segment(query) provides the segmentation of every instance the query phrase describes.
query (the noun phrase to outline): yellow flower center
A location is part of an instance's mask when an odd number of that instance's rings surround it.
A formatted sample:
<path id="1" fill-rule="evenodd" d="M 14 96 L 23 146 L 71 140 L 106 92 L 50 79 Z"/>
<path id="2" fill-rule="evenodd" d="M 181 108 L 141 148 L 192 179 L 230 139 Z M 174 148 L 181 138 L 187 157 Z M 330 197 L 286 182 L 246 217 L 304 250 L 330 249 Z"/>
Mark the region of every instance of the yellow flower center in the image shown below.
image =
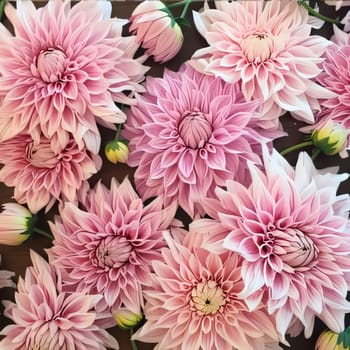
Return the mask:
<path id="1" fill-rule="evenodd" d="M 214 314 L 220 310 L 225 305 L 226 301 L 225 293 L 220 286 L 218 286 L 216 282 L 210 280 L 208 281 L 199 283 L 192 289 L 191 296 L 190 305 L 199 315 L 203 315 Z"/>

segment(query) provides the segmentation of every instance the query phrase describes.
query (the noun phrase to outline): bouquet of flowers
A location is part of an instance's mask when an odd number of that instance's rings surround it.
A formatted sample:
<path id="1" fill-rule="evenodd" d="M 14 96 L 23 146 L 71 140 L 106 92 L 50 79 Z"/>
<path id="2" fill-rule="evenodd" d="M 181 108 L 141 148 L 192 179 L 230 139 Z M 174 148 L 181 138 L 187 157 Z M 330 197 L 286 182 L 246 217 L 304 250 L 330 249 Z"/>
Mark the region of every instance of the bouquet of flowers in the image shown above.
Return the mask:
<path id="1" fill-rule="evenodd" d="M 0 275 L 2 305 L 0 350 L 95 350 L 99 349 L 214 350 L 285 349 L 293 347 L 293 338 L 319 337 L 314 324 L 321 324 L 324 331 L 317 340 L 316 350 L 350 348 L 350 330 L 346 319 L 350 306 L 347 296 L 350 285 L 350 202 L 347 167 L 350 133 L 350 1 L 257 0 L 247 1 L 146 1 L 130 3 L 89 0 L 76 2 L 52 0 L 40 5 L 28 0 L 19 0 L 15 3 L 0 1 L 0 180 L 3 191 L 0 218 L 0 239 L 3 266 Z M 17 249 L 25 250 L 30 258 L 22 273 L 10 270 L 9 255 Z M 131 10 L 127 15 L 117 12 L 123 7 Z"/>

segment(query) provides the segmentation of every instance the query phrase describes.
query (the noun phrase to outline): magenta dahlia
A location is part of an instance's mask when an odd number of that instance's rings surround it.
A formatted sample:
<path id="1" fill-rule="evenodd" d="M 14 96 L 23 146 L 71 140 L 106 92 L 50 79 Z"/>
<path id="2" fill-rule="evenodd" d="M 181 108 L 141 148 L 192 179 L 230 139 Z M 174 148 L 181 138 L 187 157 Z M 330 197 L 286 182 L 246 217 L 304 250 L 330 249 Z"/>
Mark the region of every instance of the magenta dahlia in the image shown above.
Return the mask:
<path id="1" fill-rule="evenodd" d="M 38 142 L 33 140 L 31 136 L 24 134 L 20 134 L 6 141 L 0 142 L 0 161 L 3 165 L 0 171 L 0 181 L 4 182 L 6 186 L 14 187 L 14 197 L 18 203 L 22 204 L 27 203 L 30 211 L 34 213 L 45 207 L 47 212 L 57 200 L 67 200 L 72 201 L 76 199 L 77 190 L 82 186 L 83 182 L 89 178 L 100 169 L 102 162 L 100 157 L 89 151 L 84 147 L 82 148 L 78 146 L 74 139 L 66 134 L 67 138 L 62 140 L 58 143 L 54 137 L 50 140 L 42 135 L 38 136 Z"/>
<path id="2" fill-rule="evenodd" d="M 110 17 L 112 7 L 110 1 L 80 1 L 71 8 L 70 1 L 50 1 L 43 7 L 36 9 L 32 2 L 17 0 L 16 9 L 9 3 L 5 8 L 6 15 L 14 27 L 14 37 L 2 23 L 0 29 L 0 95 L 4 99 L 0 110 L 1 140 L 7 139 L 24 130 L 28 131 L 40 127 L 44 134 L 48 138 L 57 133 L 70 132 L 80 141 L 87 129 L 97 133 L 96 121 L 110 127 L 125 120 L 125 116 L 115 103 L 129 104 L 133 102 L 128 93 L 143 90 L 140 84 L 147 69 L 139 60 L 133 58 L 138 46 L 134 36 L 122 37 L 122 27 L 128 21 Z"/>
<path id="3" fill-rule="evenodd" d="M 310 35 L 311 27 L 308 23 L 308 14 L 305 8 L 298 6 L 297 1 L 286 1 L 274 0 L 268 1 L 259 0 L 255 1 L 215 1 L 216 10 L 207 8 L 201 13 L 194 12 L 194 21 L 198 30 L 208 43 L 208 47 L 197 50 L 190 61 L 195 68 L 204 73 L 220 77 L 230 83 L 240 82 L 244 96 L 248 101 L 258 99 L 263 101 L 262 110 L 262 124 L 270 127 L 272 123 L 278 125 L 278 117 L 286 111 L 290 111 L 294 117 L 310 123 L 314 122 L 313 111 L 320 108 L 318 99 L 330 98 L 335 95 L 313 81 L 321 71 L 322 54 L 330 42 L 321 36 Z"/>
<path id="4" fill-rule="evenodd" d="M 137 104 L 130 109 L 122 136 L 129 140 L 129 155 L 128 164 L 133 167 L 137 167 L 134 177 L 136 187 L 143 199 L 164 195 L 165 205 L 175 201 L 192 217 L 201 212 L 200 203 L 203 197 L 214 195 L 215 186 L 223 186 L 226 179 L 235 178 L 245 182 L 247 177 L 246 165 L 248 161 L 260 164 L 261 144 L 267 143 L 282 134 L 278 131 L 267 132 L 256 125 L 260 118 L 256 111 L 259 102 L 246 102 L 238 84 L 227 84 L 222 79 L 209 76 L 196 71 L 189 64 L 184 64 L 178 72 L 165 71 L 163 78 L 147 77 L 146 84 L 147 93 L 137 96 Z"/>
<path id="5" fill-rule="evenodd" d="M 182 349 L 201 350 L 264 349 L 270 348 L 264 345 L 278 344 L 278 337 L 273 321 L 262 305 L 253 312 L 249 312 L 245 302 L 238 297 L 243 285 L 241 274 L 241 258 L 238 254 L 227 251 L 221 254 L 216 254 L 200 247 L 200 237 L 193 238 L 189 232 L 182 244 L 173 240 L 167 235 L 168 248 L 162 249 L 163 261 L 157 261 L 153 263 L 154 273 L 152 273 L 151 283 L 144 293 L 146 302 L 144 311 L 146 322 L 134 335 L 133 339 L 145 342 L 158 343 L 154 350 L 178 350 Z"/>
<path id="6" fill-rule="evenodd" d="M 151 262 L 160 259 L 160 250 L 165 244 L 162 234 L 163 230 L 168 228 L 175 214 L 175 207 L 163 209 L 161 197 L 145 206 L 127 178 L 120 184 L 113 178 L 109 189 L 100 182 L 95 187 L 84 194 L 81 199 L 81 203 L 64 203 L 60 210 L 60 214 L 50 226 L 55 239 L 53 247 L 49 249 L 50 262 L 63 271 L 63 281 L 67 290 L 74 290 L 91 294 L 103 294 L 104 298 L 99 305 L 99 310 L 109 309 L 113 311 L 123 306 L 130 310 L 138 311 L 139 307 L 143 305 L 142 290 L 143 285 L 148 283 L 151 267 Z"/>
<path id="7" fill-rule="evenodd" d="M 337 190 L 340 183 L 348 178 L 348 174 L 336 174 L 329 170 L 317 171 L 307 153 L 300 153 L 295 170 L 275 150 L 270 156 L 266 150 L 264 157 L 265 173 L 250 163 L 252 182 L 250 186 L 246 187 L 235 181 L 227 181 L 227 188 L 216 190 L 217 199 L 209 199 L 203 204 L 208 213 L 214 219 L 202 219 L 192 224 L 191 229 L 198 232 L 210 232 L 211 238 L 207 245 L 214 251 L 218 243 L 242 256 L 243 260 L 241 273 L 245 288 L 238 296 L 245 299 L 252 309 L 262 300 L 267 303 L 268 313 L 276 315 L 276 325 L 280 334 L 284 336 L 289 326 L 297 321 L 303 324 L 306 338 L 312 334 L 315 317 L 319 317 L 329 328 L 336 332 L 343 331 L 345 314 L 350 311 L 350 305 L 346 298 L 350 283 L 350 253 L 349 218 L 350 198 L 348 194 L 337 195 Z"/>
<path id="8" fill-rule="evenodd" d="M 3 328 L 0 334 L 5 336 L 0 342 L 0 348 L 8 350 L 47 349 L 54 350 L 104 350 L 108 348 L 119 349 L 117 341 L 107 331 L 96 326 L 95 321 L 97 317 L 95 306 L 102 295 L 87 295 L 76 293 L 67 293 L 62 291 L 61 278 L 53 266 L 49 264 L 35 252 L 31 250 L 32 267 L 27 267 L 24 280 L 20 276 L 15 297 L 15 303 L 8 301 L 4 301 L 5 308 L 4 315 L 15 322 Z"/>

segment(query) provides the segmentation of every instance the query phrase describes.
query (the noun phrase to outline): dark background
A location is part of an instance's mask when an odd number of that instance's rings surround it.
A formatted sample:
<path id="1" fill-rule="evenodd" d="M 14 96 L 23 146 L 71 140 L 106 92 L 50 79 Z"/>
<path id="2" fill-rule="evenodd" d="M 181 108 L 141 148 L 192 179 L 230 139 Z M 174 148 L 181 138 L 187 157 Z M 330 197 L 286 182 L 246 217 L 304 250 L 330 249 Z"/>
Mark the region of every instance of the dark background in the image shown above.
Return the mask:
<path id="1" fill-rule="evenodd" d="M 41 236 L 36 235 L 19 247 L 0 246 L 0 252 L 2 259 L 1 269 L 16 271 L 15 282 L 19 275 L 23 276 L 26 266 L 31 265 L 29 254 L 30 248 L 45 256 L 44 249 L 51 246 L 50 240 Z M 186 61 L 199 48 L 207 46 L 206 42 L 196 31 L 191 19 L 191 14 L 189 10 L 187 17 L 192 25 L 190 28 L 183 28 L 185 40 L 182 49 L 174 59 L 164 64 L 155 64 L 151 58 L 145 64 L 152 67 L 147 74 L 154 76 L 161 76 L 165 67 L 176 71 L 182 63 Z M 102 136 L 101 155 L 103 159 L 103 166 L 100 172 L 93 177 L 90 181 L 92 185 L 100 179 L 108 186 L 110 182 L 110 178 L 114 176 L 121 181 L 127 175 L 131 176 L 133 170 L 122 164 L 115 165 L 107 161 L 103 153 L 104 145 L 110 140 L 114 138 L 114 131 L 100 128 Z M 298 132 L 299 127 L 305 125 L 286 115 L 281 118 L 284 129 L 289 135 L 276 141 L 274 145 L 279 151 L 302 140 L 305 135 Z M 303 335 L 289 340 L 291 345 L 289 349 L 296 350 L 314 349 L 316 338 L 325 327 L 321 322 L 317 320 L 311 339 L 305 339 Z M 340 172 L 350 172 L 350 164 L 349 159 L 343 160 L 337 156 L 329 157 L 321 155 L 315 161 L 316 167 L 321 168 L 332 166 L 340 166 Z M 113 1 L 113 17 L 128 18 L 137 4 L 136 1 Z M 115 327 L 109 331 L 119 340 L 121 350 L 131 350 L 128 331 L 123 331 Z M 349 8 L 344 8 L 336 13 L 333 7 L 320 4 L 320 12 L 334 18 L 343 16 Z M 12 201 L 13 190 L 0 183 L 0 204 Z M 47 220 L 52 219 L 57 210 L 55 206 L 47 215 L 39 212 L 39 227 L 47 230 Z M 14 290 L 9 288 L 2 288 L 0 292 L 0 300 L 7 299 L 13 300 Z M 328 38 L 332 33 L 332 25 L 326 24 L 318 31 L 313 31 L 314 34 L 320 34 Z M 350 179 L 341 185 L 339 193 L 350 193 Z M 10 322 L 2 314 L 2 306 L 0 306 L 0 329 Z M 190 5 L 190 9 L 199 10 L 202 6 L 204 1 L 195 1 Z M 153 344 L 138 343 L 139 350 L 148 350 L 153 349 Z M 297 151 L 286 156 L 290 163 L 294 165 L 297 157 Z M 188 223 L 188 218 L 181 212 L 179 217 Z M 4 24 L 9 25 L 5 17 Z M 39 7 L 43 2 L 36 2 Z"/>

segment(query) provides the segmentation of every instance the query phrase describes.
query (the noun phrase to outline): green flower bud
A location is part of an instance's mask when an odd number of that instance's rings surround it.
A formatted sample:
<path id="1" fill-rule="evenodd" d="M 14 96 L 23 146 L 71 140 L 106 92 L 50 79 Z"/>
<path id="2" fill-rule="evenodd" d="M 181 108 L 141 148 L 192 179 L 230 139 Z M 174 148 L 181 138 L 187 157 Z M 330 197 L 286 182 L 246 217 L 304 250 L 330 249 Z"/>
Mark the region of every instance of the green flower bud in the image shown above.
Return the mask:
<path id="1" fill-rule="evenodd" d="M 126 163 L 128 159 L 129 150 L 127 145 L 125 141 L 119 140 L 115 140 L 107 143 L 105 147 L 105 152 L 106 158 L 110 161 L 115 164 L 120 163 Z"/>
<path id="2" fill-rule="evenodd" d="M 316 350 L 350 350 L 350 335 L 349 328 L 347 328 L 341 333 L 336 333 L 332 331 L 329 329 L 324 330 L 319 336 L 316 342 L 315 349 Z"/>
<path id="3" fill-rule="evenodd" d="M 115 312 L 114 316 L 117 324 L 120 328 L 125 329 L 131 329 L 138 325 L 143 318 L 143 316 L 142 312 L 136 313 L 128 309 L 124 308 L 120 308 L 119 310 Z"/>
<path id="4" fill-rule="evenodd" d="M 317 147 L 323 153 L 327 155 L 334 155 L 342 152 L 346 148 L 347 142 L 347 132 L 344 126 L 338 123 L 334 123 L 331 119 L 320 128 L 316 129 L 312 132 L 311 139 L 315 147 Z"/>

